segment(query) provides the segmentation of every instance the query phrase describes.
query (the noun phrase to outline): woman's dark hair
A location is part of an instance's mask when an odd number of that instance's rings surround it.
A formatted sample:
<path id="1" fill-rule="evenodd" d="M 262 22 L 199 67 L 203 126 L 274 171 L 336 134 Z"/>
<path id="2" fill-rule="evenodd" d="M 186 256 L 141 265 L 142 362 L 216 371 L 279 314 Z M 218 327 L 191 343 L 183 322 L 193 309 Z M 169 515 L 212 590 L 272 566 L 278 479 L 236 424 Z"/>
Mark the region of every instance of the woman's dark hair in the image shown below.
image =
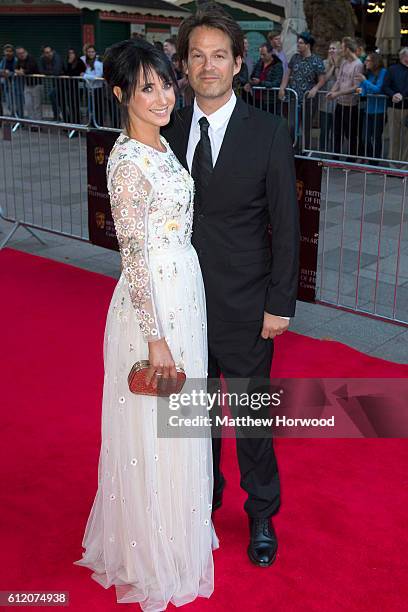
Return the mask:
<path id="1" fill-rule="evenodd" d="M 72 51 L 75 57 L 74 62 L 73 60 L 72 65 L 75 67 L 77 65 L 79 58 L 78 52 L 77 52 L 75 48 L 72 47 L 68 49 L 66 58 L 66 62 L 68 65 L 69 61 L 69 55 Z"/>
<path id="2" fill-rule="evenodd" d="M 122 93 L 122 98 L 120 102 L 121 119 L 122 125 L 129 133 L 130 125 L 128 106 L 137 85 L 140 81 L 149 82 L 152 71 L 156 72 L 160 79 L 164 82 L 171 82 L 177 89 L 177 83 L 175 79 L 173 68 L 165 55 L 151 44 L 141 39 L 130 39 L 113 44 L 106 52 L 103 64 L 103 77 L 112 89 L 116 86 L 120 88 Z"/>
<path id="3" fill-rule="evenodd" d="M 96 49 L 94 45 L 88 45 L 85 52 L 85 64 L 91 68 L 93 71 L 95 64 L 95 62 L 97 58 L 96 53 Z M 91 58 L 88 57 L 88 53 L 90 49 L 93 49 L 95 52 L 95 57 L 91 59 Z"/>
<path id="4" fill-rule="evenodd" d="M 244 35 L 242 30 L 236 21 L 218 5 L 210 3 L 205 5 L 194 14 L 183 21 L 180 26 L 178 34 L 177 53 L 182 61 L 187 62 L 189 46 L 189 38 L 194 29 L 198 27 L 204 27 L 217 29 L 227 34 L 230 39 L 232 51 L 234 59 L 238 57 L 243 57 L 244 51 Z"/>

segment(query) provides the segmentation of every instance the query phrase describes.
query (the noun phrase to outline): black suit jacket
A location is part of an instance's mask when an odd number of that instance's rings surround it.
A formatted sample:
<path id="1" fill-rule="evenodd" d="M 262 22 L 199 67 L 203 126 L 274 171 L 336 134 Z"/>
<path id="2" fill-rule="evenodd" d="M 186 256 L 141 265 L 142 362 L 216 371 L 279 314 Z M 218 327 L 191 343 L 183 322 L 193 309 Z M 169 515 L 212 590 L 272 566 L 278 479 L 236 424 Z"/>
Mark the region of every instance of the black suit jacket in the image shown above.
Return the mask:
<path id="1" fill-rule="evenodd" d="M 293 149 L 286 122 L 280 118 L 249 106 L 238 98 L 231 116 L 207 192 L 200 204 L 195 204 L 192 242 L 198 253 L 206 291 L 209 333 L 223 322 L 234 323 L 261 322 L 265 311 L 275 315 L 294 316 L 297 291 L 299 238 L 297 197 Z M 193 110 L 191 106 L 175 113 L 163 133 L 180 162 L 187 168 L 186 155 Z M 267 235 L 269 222 L 271 226 L 271 235 Z"/>

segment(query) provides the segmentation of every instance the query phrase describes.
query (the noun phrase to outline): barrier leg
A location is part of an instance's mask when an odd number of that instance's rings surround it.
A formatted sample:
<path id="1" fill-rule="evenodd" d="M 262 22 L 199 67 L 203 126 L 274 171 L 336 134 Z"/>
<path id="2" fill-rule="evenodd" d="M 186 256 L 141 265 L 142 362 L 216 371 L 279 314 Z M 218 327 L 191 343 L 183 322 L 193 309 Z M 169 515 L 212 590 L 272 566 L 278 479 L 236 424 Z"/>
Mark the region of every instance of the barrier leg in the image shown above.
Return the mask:
<path id="1" fill-rule="evenodd" d="M 36 232 L 29 227 L 18 221 L 16 221 L 10 231 L 4 239 L 0 244 L 0 250 L 5 247 L 8 242 L 20 226 L 24 227 L 26 230 L 42 244 L 46 245 L 47 243 L 41 238 L 39 236 Z"/>

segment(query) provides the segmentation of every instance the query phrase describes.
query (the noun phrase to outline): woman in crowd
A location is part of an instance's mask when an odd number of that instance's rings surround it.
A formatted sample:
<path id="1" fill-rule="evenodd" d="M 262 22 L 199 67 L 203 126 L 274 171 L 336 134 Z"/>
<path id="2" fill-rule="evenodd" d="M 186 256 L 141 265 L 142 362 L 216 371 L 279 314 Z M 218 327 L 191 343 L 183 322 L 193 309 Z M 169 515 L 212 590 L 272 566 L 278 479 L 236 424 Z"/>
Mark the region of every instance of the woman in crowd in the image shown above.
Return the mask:
<path id="1" fill-rule="evenodd" d="M 80 103 L 81 83 L 77 78 L 71 78 L 63 81 L 63 94 L 61 98 L 63 118 L 66 123 L 79 124 L 81 123 Z M 76 50 L 70 47 L 63 67 L 63 75 L 69 77 L 80 77 L 86 72 L 86 67 L 84 63 L 80 58 Z"/>
<path id="2" fill-rule="evenodd" d="M 387 101 L 385 96 L 381 95 L 386 73 L 381 55 L 377 53 L 370 53 L 365 62 L 366 74 L 359 75 L 360 87 L 357 89 L 362 97 L 367 96 L 366 112 L 363 121 L 363 151 L 360 151 L 364 157 L 384 158 L 383 149 L 382 136 L 386 118 L 386 113 Z"/>
<path id="3" fill-rule="evenodd" d="M 335 102 L 327 99 L 325 95 L 319 95 L 320 138 L 319 150 L 323 152 L 330 152 L 334 150 L 333 136 L 334 132 L 333 128 L 334 124 L 334 114 Z M 340 52 L 341 46 L 340 41 L 332 41 L 329 46 L 327 58 L 324 60 L 325 74 L 325 81 L 324 90 L 330 91 L 337 79 L 340 65 L 342 60 Z"/>
<path id="4" fill-rule="evenodd" d="M 94 119 L 96 126 L 100 127 L 104 127 L 104 121 L 106 106 L 105 84 L 102 79 L 103 75 L 103 65 L 101 61 L 97 59 L 97 55 L 95 47 L 91 45 L 87 46 L 85 56 L 85 64 L 86 68 L 83 76 L 86 79 L 92 95 L 92 103 L 91 107 L 93 111 Z"/>

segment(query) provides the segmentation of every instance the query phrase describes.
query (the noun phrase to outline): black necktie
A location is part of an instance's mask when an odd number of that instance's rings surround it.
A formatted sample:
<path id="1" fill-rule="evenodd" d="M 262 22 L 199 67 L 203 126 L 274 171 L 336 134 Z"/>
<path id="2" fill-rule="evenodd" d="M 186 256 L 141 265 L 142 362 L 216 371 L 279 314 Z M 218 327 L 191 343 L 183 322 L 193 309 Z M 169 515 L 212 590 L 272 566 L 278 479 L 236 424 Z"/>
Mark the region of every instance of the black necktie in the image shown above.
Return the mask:
<path id="1" fill-rule="evenodd" d="M 211 145 L 208 133 L 209 123 L 206 117 L 202 117 L 199 121 L 201 134 L 194 153 L 191 174 L 195 182 L 196 198 L 199 204 L 201 202 L 209 183 L 213 170 Z"/>

